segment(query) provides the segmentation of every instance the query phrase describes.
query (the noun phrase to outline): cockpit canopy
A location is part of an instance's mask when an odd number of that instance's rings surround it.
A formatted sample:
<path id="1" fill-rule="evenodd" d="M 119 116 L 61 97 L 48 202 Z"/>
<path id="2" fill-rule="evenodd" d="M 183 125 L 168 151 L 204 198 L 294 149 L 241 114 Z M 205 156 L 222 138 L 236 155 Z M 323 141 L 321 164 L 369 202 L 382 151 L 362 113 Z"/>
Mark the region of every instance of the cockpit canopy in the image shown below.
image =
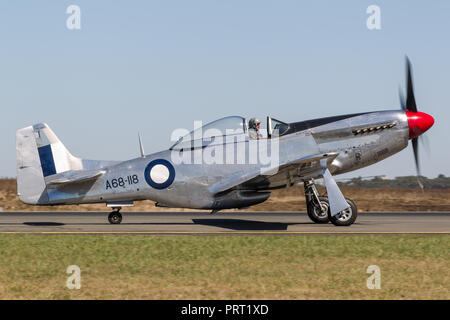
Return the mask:
<path id="1" fill-rule="evenodd" d="M 238 116 L 229 116 L 211 122 L 203 126 L 192 131 L 187 135 L 182 138 L 183 141 L 188 141 L 200 139 L 208 139 L 212 137 L 233 135 L 240 134 L 245 134 L 246 130 L 245 118 Z"/>
<path id="2" fill-rule="evenodd" d="M 288 131 L 290 127 L 289 124 L 286 123 L 276 119 L 275 118 L 267 117 L 267 128 L 268 136 L 269 138 L 278 137 L 285 135 Z"/>
<path id="3" fill-rule="evenodd" d="M 242 138 L 242 142 L 248 134 L 248 126 L 245 118 L 240 116 L 229 116 L 214 121 L 195 129 L 188 134 L 180 138 L 170 149 L 181 149 L 192 148 L 192 142 L 199 140 L 209 141 L 210 142 L 216 138 L 221 138 L 222 143 L 226 143 L 226 140 L 233 141 L 234 138 Z M 266 126 L 267 134 L 262 135 L 266 138 L 269 138 L 277 136 L 281 136 L 287 132 L 289 128 L 288 124 L 278 120 L 268 117 L 267 118 L 267 128 Z M 233 139 L 226 139 L 223 137 L 230 137 L 231 135 Z"/>
<path id="4" fill-rule="evenodd" d="M 199 128 L 195 129 L 188 134 L 182 137 L 173 145 L 171 149 L 177 146 L 177 149 L 182 148 L 191 147 L 191 142 L 197 140 L 206 140 L 210 141 L 215 137 L 221 137 L 230 136 L 235 136 L 244 135 L 246 132 L 246 123 L 245 118 L 238 116 L 229 116 L 211 122 Z"/>

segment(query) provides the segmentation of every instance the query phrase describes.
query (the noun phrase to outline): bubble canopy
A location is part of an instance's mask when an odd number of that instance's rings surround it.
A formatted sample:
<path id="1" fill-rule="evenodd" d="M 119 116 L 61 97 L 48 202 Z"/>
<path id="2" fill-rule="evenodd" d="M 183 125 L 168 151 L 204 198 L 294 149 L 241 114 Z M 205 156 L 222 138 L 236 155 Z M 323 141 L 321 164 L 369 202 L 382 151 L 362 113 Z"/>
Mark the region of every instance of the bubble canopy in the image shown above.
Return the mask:
<path id="1" fill-rule="evenodd" d="M 229 116 L 211 122 L 200 127 L 192 131 L 188 134 L 181 138 L 176 142 L 172 148 L 178 144 L 196 140 L 201 139 L 209 139 L 213 137 L 235 135 L 243 135 L 246 131 L 246 125 L 245 118 L 238 116 Z"/>

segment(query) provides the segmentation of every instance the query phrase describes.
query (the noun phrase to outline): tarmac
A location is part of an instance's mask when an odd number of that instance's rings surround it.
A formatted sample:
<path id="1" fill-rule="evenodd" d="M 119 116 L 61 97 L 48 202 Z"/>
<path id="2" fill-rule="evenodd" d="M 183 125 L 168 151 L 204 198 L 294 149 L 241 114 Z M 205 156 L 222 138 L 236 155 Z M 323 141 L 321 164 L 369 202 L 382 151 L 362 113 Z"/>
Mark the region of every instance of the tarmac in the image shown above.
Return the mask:
<path id="1" fill-rule="evenodd" d="M 127 212 L 121 211 L 123 218 L 122 223 L 118 225 L 110 225 L 107 219 L 109 212 L 0 212 L 0 234 L 21 234 L 25 233 L 38 234 L 111 234 L 162 235 L 224 235 L 255 234 L 266 235 L 270 234 L 279 235 L 325 234 L 427 234 L 450 234 L 450 212 L 394 212 L 372 213 L 367 212 L 359 213 L 356 222 L 348 227 L 338 227 L 331 224 L 317 224 L 312 222 L 305 213 L 299 212 L 231 212 L 210 214 L 209 212 Z"/>

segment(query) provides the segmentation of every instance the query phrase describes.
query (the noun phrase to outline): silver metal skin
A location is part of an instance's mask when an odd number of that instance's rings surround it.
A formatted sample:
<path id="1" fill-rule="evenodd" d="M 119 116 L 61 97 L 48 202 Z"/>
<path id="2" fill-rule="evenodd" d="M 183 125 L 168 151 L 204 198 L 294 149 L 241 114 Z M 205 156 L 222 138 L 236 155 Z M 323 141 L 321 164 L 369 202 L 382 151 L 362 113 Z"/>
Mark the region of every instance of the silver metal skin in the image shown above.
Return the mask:
<path id="1" fill-rule="evenodd" d="M 270 195 L 270 189 L 289 187 L 301 182 L 324 177 L 329 197 L 332 216 L 349 207 L 332 176 L 365 167 L 380 161 L 402 150 L 408 145 L 409 129 L 405 111 L 393 110 L 350 115 L 289 124 L 284 134 L 270 136 L 273 142 L 278 142 L 279 162 L 270 168 L 259 163 L 227 164 L 199 164 L 173 163 L 173 153 L 188 155 L 195 152 L 210 153 L 217 144 L 215 139 L 205 139 L 199 148 L 189 148 L 190 144 L 182 141 L 174 145 L 171 149 L 121 162 L 85 160 L 72 156 L 46 124 L 38 124 L 17 131 L 16 139 L 18 192 L 21 201 L 35 205 L 75 204 L 90 203 L 106 203 L 111 207 L 129 205 L 134 201 L 150 199 L 160 206 L 215 210 L 246 207 L 265 201 Z M 244 123 L 243 131 L 235 136 L 242 138 L 230 142 L 238 151 L 240 147 L 249 148 L 251 143 L 258 143 L 248 139 L 248 131 Z M 155 160 L 157 164 L 147 173 L 149 164 Z M 272 151 L 273 145 L 267 144 L 267 151 Z M 113 180 L 121 186 L 111 186 Z M 149 178 L 157 187 L 150 185 Z M 124 184 L 117 182 L 121 177 Z"/>

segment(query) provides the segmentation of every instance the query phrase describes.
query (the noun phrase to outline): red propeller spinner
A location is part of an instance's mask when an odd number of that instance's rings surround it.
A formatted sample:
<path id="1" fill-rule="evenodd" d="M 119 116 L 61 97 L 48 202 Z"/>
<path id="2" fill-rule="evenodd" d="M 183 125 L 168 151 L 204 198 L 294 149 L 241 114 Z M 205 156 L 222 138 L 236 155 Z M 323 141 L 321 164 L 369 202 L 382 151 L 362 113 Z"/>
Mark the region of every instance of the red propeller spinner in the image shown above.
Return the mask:
<path id="1" fill-rule="evenodd" d="M 430 115 L 426 113 L 420 112 L 405 111 L 408 120 L 409 130 L 409 138 L 412 139 L 416 138 L 428 130 L 434 123 L 434 118 Z"/>

